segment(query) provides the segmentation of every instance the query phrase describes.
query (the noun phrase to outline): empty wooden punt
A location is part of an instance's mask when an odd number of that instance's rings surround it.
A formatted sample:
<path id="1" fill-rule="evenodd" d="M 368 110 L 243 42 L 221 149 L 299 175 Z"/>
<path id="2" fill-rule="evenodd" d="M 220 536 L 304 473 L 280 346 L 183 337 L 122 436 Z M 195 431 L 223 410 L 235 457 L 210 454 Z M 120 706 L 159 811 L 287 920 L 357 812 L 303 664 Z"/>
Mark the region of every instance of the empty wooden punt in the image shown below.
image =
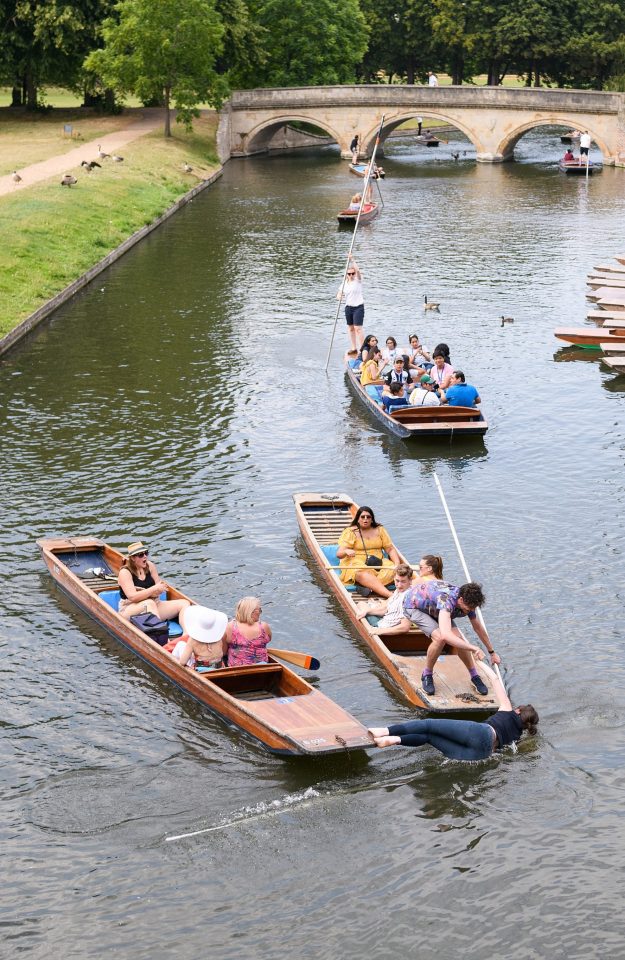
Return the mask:
<path id="1" fill-rule="evenodd" d="M 606 274 L 625 275 L 625 266 L 618 264 L 599 264 L 593 268 L 593 273 L 597 275 L 608 273 Z"/>
<path id="2" fill-rule="evenodd" d="M 488 696 L 478 697 L 470 683 L 466 668 L 457 656 L 448 649 L 438 660 L 434 670 L 436 693 L 431 696 L 422 691 L 421 680 L 429 639 L 420 631 L 413 627 L 406 633 L 382 637 L 373 633 L 368 618 L 358 620 L 358 613 L 367 602 L 353 587 L 344 585 L 339 579 L 336 552 L 340 534 L 351 522 L 358 506 L 345 494 L 297 493 L 293 495 L 299 528 L 315 563 L 325 582 L 346 612 L 353 627 L 378 663 L 410 703 L 438 714 L 458 714 L 470 718 L 487 715 L 498 710 L 499 703 L 488 678 L 478 665 L 478 671 L 489 689 Z"/>
<path id="3" fill-rule="evenodd" d="M 358 377 L 350 366 L 348 358 L 346 362 L 346 373 L 348 384 L 355 395 L 376 420 L 389 432 L 405 440 L 414 440 L 444 437 L 449 439 L 484 435 L 488 428 L 488 423 L 478 408 L 443 405 L 435 407 L 401 407 L 389 414 L 373 399 L 361 385 Z"/>
<path id="4" fill-rule="evenodd" d="M 613 292 L 620 289 L 625 289 L 625 279 L 604 275 L 589 275 L 587 279 L 587 284 L 594 290 L 600 289 L 602 287 L 608 287 Z"/>
<path id="5" fill-rule="evenodd" d="M 616 344 L 603 342 L 600 344 L 600 348 L 604 353 L 615 356 L 625 356 L 625 344 Z"/>
<path id="6" fill-rule="evenodd" d="M 625 319 L 625 310 L 621 311 L 611 311 L 600 309 L 596 310 L 592 310 L 587 313 L 587 319 L 603 324 L 607 321 L 613 320 L 614 321 L 620 321 Z"/>
<path id="7" fill-rule="evenodd" d="M 603 357 L 601 361 L 614 370 L 619 373 L 625 373 L 625 355 L 620 357 Z"/>
<path id="8" fill-rule="evenodd" d="M 607 329 L 604 327 L 599 329 L 581 328 L 557 328 L 554 332 L 555 337 L 567 343 L 577 345 L 588 348 L 599 349 L 602 342 L 609 343 L 625 343 L 625 329 L 611 328 Z"/>
<path id="9" fill-rule="evenodd" d="M 159 673 L 213 712 L 251 735 L 274 753 L 289 755 L 323 755 L 372 746 L 367 730 L 347 712 L 292 671 L 270 656 L 269 663 L 238 667 L 228 667 L 206 673 L 200 673 L 184 668 L 166 651 L 117 612 L 113 597 L 103 595 L 117 592 L 115 581 L 83 576 L 89 568 L 101 567 L 116 579 L 123 557 L 121 553 L 98 539 L 90 536 L 39 540 L 38 545 L 51 575 L 64 592 L 116 639 Z M 166 593 L 169 599 L 185 598 L 184 594 L 169 585 Z M 182 632 L 177 623 L 173 631 Z"/>
<path id="10" fill-rule="evenodd" d="M 625 311 L 625 290 L 614 289 L 607 286 L 603 286 L 591 292 L 593 294 L 587 294 L 587 298 L 596 301 L 601 308 L 610 311 Z"/>

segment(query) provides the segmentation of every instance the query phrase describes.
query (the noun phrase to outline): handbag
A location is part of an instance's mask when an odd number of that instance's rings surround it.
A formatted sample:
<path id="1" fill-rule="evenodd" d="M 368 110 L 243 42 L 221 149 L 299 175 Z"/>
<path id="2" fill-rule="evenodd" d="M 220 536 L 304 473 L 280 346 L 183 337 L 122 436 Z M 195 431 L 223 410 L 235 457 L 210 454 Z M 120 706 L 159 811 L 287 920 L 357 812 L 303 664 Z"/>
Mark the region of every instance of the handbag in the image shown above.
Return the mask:
<path id="1" fill-rule="evenodd" d="M 363 547 L 366 557 L 365 566 L 374 568 L 379 571 L 382 567 L 383 563 L 383 559 L 374 554 L 369 554 L 367 551 L 364 539 L 362 533 L 359 528 L 359 531 L 363 545 Z"/>
<path id="2" fill-rule="evenodd" d="M 168 642 L 169 636 L 169 626 L 168 621 L 160 620 L 157 616 L 152 613 L 143 613 L 130 617 L 130 621 L 136 627 L 161 646 L 163 646 Z"/>

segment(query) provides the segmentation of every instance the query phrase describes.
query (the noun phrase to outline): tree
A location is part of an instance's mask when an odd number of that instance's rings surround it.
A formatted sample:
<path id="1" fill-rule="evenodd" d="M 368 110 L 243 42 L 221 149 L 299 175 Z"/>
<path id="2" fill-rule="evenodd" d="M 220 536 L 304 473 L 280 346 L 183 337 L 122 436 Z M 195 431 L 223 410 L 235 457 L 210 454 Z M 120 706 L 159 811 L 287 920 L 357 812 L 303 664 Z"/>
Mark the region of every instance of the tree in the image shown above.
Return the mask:
<path id="1" fill-rule="evenodd" d="M 230 87 L 255 86 L 258 73 L 267 58 L 264 47 L 267 31 L 254 20 L 246 0 L 215 0 L 216 8 L 224 27 L 223 50 L 217 62 L 217 69 L 220 74 L 224 75 Z"/>
<path id="2" fill-rule="evenodd" d="M 171 136 L 171 106 L 176 107 L 178 120 L 190 128 L 193 117 L 198 116 L 197 104 L 205 102 L 219 106 L 226 90 L 225 84 L 216 72 L 216 61 L 222 50 L 224 29 L 212 0 L 121 0 L 114 7 L 116 18 L 108 18 L 103 25 L 104 48 L 91 53 L 85 63 L 87 69 L 96 73 L 104 83 L 123 95 L 133 93 L 144 101 L 157 98 L 165 104 L 165 137 Z"/>
<path id="3" fill-rule="evenodd" d="M 373 76 L 382 69 L 389 77 L 396 75 L 406 78 L 408 84 L 414 84 L 417 77 L 424 80 L 427 70 L 436 68 L 442 53 L 432 31 L 432 18 L 433 8 L 430 0 L 360 0 L 369 26 L 371 40 L 363 64 L 365 75 Z"/>
<path id="4" fill-rule="evenodd" d="M 251 10 L 258 23 L 266 32 L 267 61 L 254 76 L 255 83 L 271 86 L 292 86 L 345 83 L 354 82 L 356 65 L 361 62 L 367 47 L 368 29 L 357 0 L 286 0 L 255 0 Z"/>

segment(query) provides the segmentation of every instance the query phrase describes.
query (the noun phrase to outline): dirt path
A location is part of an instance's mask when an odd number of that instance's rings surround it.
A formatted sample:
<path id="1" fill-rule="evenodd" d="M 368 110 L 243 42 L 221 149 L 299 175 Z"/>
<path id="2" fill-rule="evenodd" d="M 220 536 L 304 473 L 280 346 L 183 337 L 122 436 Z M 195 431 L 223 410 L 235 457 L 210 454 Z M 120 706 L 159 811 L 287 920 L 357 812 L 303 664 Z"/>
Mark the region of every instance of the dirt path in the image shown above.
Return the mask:
<path id="1" fill-rule="evenodd" d="M 99 162 L 97 143 L 101 145 L 103 152 L 115 153 L 128 143 L 150 132 L 163 124 L 163 110 L 146 110 L 140 119 L 131 121 L 128 127 L 85 143 L 70 151 L 17 170 L 22 179 L 21 183 L 15 183 L 11 174 L 0 177 L 0 196 L 23 190 L 27 187 L 55 176 L 61 177 L 67 172 L 80 165 L 83 160 L 90 161 L 95 160 Z M 106 164 L 111 160 L 105 160 Z"/>

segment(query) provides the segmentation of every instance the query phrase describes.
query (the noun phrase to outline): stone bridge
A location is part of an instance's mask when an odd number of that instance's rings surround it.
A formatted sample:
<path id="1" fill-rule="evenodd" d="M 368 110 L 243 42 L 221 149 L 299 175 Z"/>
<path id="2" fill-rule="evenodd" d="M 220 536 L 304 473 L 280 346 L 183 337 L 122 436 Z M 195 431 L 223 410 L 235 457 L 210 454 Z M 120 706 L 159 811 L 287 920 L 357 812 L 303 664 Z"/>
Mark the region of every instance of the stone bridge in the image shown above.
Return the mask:
<path id="1" fill-rule="evenodd" d="M 320 128 L 340 147 L 342 157 L 350 156 L 349 145 L 355 133 L 360 133 L 361 155 L 370 155 L 383 116 L 382 141 L 400 124 L 419 115 L 427 119 L 441 120 L 461 131 L 475 146 L 478 162 L 499 162 L 513 158 L 514 145 L 526 131 L 539 126 L 552 125 L 588 130 L 607 164 L 625 164 L 625 94 L 575 90 L 462 86 L 436 87 L 385 85 L 346 86 L 262 89 L 234 92 L 221 111 L 217 139 L 220 160 L 224 160 L 298 145 L 296 132 L 289 138 L 289 124 L 298 121 Z"/>

